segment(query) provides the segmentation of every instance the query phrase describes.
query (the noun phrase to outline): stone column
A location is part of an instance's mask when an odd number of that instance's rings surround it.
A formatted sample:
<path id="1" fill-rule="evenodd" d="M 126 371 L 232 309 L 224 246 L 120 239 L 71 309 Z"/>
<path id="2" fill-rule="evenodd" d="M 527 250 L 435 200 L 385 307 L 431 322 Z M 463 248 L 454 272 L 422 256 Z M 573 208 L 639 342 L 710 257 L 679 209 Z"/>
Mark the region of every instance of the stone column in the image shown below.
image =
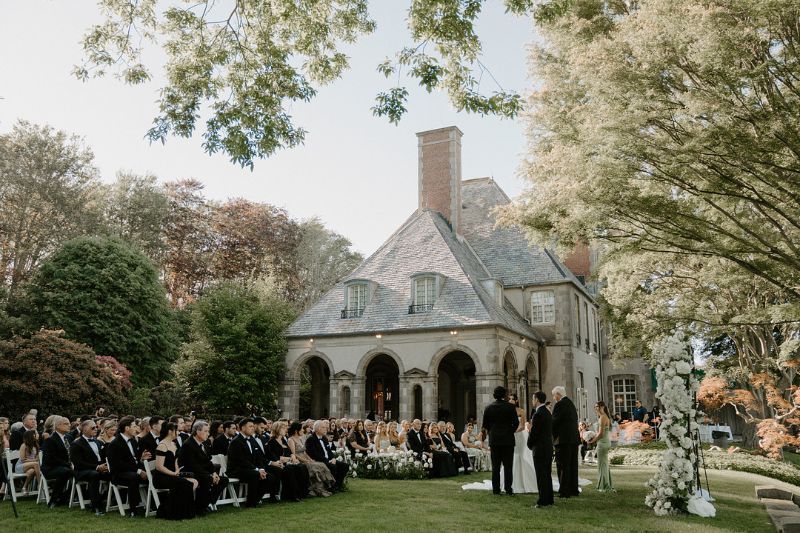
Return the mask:
<path id="1" fill-rule="evenodd" d="M 477 421 L 479 425 L 482 423 L 483 412 L 486 406 L 494 401 L 493 392 L 495 387 L 502 385 L 504 381 L 504 374 L 488 373 L 490 374 L 476 374 L 476 411 Z"/>
<path id="2" fill-rule="evenodd" d="M 284 378 L 279 384 L 279 399 L 278 403 L 281 410 L 281 417 L 293 419 L 297 419 L 299 415 L 299 403 L 300 383 L 300 379 Z"/>
<path id="3" fill-rule="evenodd" d="M 330 378 L 329 385 L 329 417 L 338 418 L 341 416 L 340 410 L 339 389 L 340 387 L 339 380 L 335 378 Z"/>
<path id="4" fill-rule="evenodd" d="M 438 375 L 424 377 L 422 386 L 423 390 L 423 407 L 422 412 L 423 418 L 431 421 L 436 420 L 438 412 Z"/>
<path id="5" fill-rule="evenodd" d="M 410 418 L 413 414 L 411 405 L 413 401 L 413 394 L 412 383 L 410 383 L 408 378 L 401 376 L 399 378 L 398 403 L 398 412 L 395 417 L 398 421 Z"/>
<path id="6" fill-rule="evenodd" d="M 353 380 L 351 388 L 351 394 L 350 417 L 357 419 L 363 419 L 367 413 L 364 410 L 366 381 L 364 377 L 358 378 L 358 377 Z"/>

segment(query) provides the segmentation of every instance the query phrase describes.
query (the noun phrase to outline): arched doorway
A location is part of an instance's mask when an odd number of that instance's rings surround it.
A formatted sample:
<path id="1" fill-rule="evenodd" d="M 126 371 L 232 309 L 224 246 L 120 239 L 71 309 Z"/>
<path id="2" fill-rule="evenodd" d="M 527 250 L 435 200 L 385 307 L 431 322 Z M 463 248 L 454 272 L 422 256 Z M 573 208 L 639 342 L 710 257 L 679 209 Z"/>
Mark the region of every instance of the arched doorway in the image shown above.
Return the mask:
<path id="1" fill-rule="evenodd" d="M 457 433 L 461 432 L 468 418 L 476 416 L 476 367 L 469 354 L 459 351 L 448 353 L 440 362 L 437 369 L 438 379 L 438 419 L 453 422 L 456 428 Z"/>
<path id="2" fill-rule="evenodd" d="M 423 393 L 421 385 L 415 385 L 413 388 L 413 418 L 422 420 L 423 416 Z"/>
<path id="3" fill-rule="evenodd" d="M 367 366 L 365 375 L 366 379 L 365 386 L 365 413 L 374 412 L 376 416 L 388 420 L 398 417 L 399 370 L 398 365 L 392 357 L 386 354 L 379 354 L 372 359 Z"/>
<path id="4" fill-rule="evenodd" d="M 318 356 L 312 356 L 305 363 L 301 369 L 300 380 L 299 419 L 317 419 L 329 417 L 330 409 L 330 370 L 326 362 Z"/>
<path id="5" fill-rule="evenodd" d="M 524 382 L 525 392 L 524 390 L 525 401 L 524 405 L 529 419 L 532 415 L 532 410 L 533 406 L 532 401 L 532 395 L 541 388 L 537 366 L 535 362 L 533 353 L 530 353 L 527 358 L 524 373 Z"/>

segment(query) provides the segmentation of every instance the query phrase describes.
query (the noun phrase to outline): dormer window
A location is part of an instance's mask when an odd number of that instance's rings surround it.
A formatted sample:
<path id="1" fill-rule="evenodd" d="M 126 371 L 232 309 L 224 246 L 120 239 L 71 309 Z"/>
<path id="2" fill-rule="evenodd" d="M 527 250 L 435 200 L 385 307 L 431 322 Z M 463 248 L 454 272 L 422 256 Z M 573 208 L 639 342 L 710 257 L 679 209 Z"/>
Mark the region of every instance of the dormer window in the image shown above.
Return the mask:
<path id="1" fill-rule="evenodd" d="M 550 324 L 554 323 L 555 316 L 554 293 L 551 289 L 546 291 L 537 291 L 531 293 L 531 324 Z"/>
<path id="2" fill-rule="evenodd" d="M 354 280 L 345 284 L 345 307 L 341 313 L 341 318 L 354 318 L 361 317 L 369 300 L 370 292 L 370 282 L 363 280 Z"/>
<path id="3" fill-rule="evenodd" d="M 440 280 L 438 275 L 425 273 L 412 276 L 412 304 L 409 308 L 409 314 L 421 313 L 432 310 L 438 295 Z"/>

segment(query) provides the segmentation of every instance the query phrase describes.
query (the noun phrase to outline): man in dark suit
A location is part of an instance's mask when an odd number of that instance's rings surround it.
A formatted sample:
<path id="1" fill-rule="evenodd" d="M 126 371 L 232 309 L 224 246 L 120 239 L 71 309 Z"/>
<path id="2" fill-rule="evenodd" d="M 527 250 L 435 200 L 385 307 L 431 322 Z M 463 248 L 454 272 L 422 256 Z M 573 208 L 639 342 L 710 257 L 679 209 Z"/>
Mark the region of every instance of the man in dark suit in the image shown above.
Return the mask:
<path id="1" fill-rule="evenodd" d="M 248 494 L 246 502 L 246 507 L 254 507 L 258 505 L 264 495 L 268 492 L 273 496 L 277 494 L 278 488 L 278 478 L 267 473 L 261 460 L 253 446 L 257 446 L 250 440 L 254 433 L 254 424 L 252 419 L 242 419 L 240 423 L 240 433 L 230 443 L 227 456 L 227 473 L 232 477 L 237 478 L 248 485 Z"/>
<path id="2" fill-rule="evenodd" d="M 532 451 L 534 467 L 536 475 L 538 491 L 538 499 L 535 507 L 541 507 L 553 505 L 553 490 L 551 473 L 553 452 L 552 415 L 545 405 L 547 397 L 543 391 L 536 391 L 533 399 L 534 409 L 529 436 L 527 442 L 527 447 Z"/>
<path id="3" fill-rule="evenodd" d="M 555 449 L 555 454 L 559 484 L 559 497 L 567 498 L 579 495 L 578 480 L 578 449 L 580 442 L 577 411 L 572 401 L 568 398 L 564 387 L 560 386 L 554 388 L 552 392 L 555 402 L 552 413 L 552 430 Z"/>
<path id="4" fill-rule="evenodd" d="M 186 419 L 182 416 L 178 415 L 174 415 L 169 418 L 169 422 L 177 424 L 178 435 L 175 441 L 176 446 L 179 450 L 184 443 L 189 439 L 190 435 L 186 431 Z"/>
<path id="5" fill-rule="evenodd" d="M 197 480 L 199 484 L 195 494 L 195 505 L 197 514 L 202 515 L 206 513 L 210 504 L 211 510 L 215 510 L 216 501 L 228 485 L 228 477 L 221 477 L 206 450 L 204 443 L 209 438 L 209 424 L 201 419 L 194 423 L 191 436 L 180 449 L 180 463 L 185 471 L 193 473 L 193 478 Z"/>
<path id="6" fill-rule="evenodd" d="M 52 508 L 58 505 L 66 504 L 69 496 L 67 490 L 70 480 L 74 475 L 70 461 L 69 452 L 70 443 L 67 437 L 70 427 L 70 421 L 66 417 L 56 416 L 53 421 L 54 433 L 42 444 L 42 474 L 48 481 L 52 490 L 52 495 L 49 502 L 48 507 Z"/>
<path id="7" fill-rule="evenodd" d="M 132 416 L 126 416 L 119 420 L 117 436 L 107 447 L 107 458 L 110 468 L 112 482 L 127 489 L 127 494 L 129 506 L 129 516 L 136 516 L 136 509 L 140 501 L 139 485 L 146 479 L 146 473 L 137 459 L 140 455 L 135 437 L 138 429 Z"/>
<path id="8" fill-rule="evenodd" d="M 515 431 L 519 426 L 519 422 L 515 407 L 506 400 L 506 389 L 500 385 L 494 389 L 493 395 L 496 401 L 486 407 L 483 416 L 483 426 L 488 432 L 491 451 L 492 475 L 492 489 L 494 494 L 500 494 L 500 469 L 502 464 L 504 471 L 505 494 L 514 495 L 512 487 L 513 479 L 512 467 L 515 441 Z"/>
<path id="9" fill-rule="evenodd" d="M 443 443 L 448 452 L 453 456 L 455 463 L 463 472 L 466 475 L 470 474 L 471 470 L 471 465 L 468 454 L 464 451 L 457 447 L 453 438 L 451 438 L 447 430 L 447 424 L 442 421 L 438 422 L 439 433 Z"/>
<path id="10" fill-rule="evenodd" d="M 215 438 L 211 450 L 211 454 L 214 455 L 220 454 L 227 455 L 229 445 L 231 441 L 236 435 L 237 427 L 235 421 L 225 421 L 222 426 L 223 428 L 223 433 Z"/>
<path id="11" fill-rule="evenodd" d="M 322 419 L 315 422 L 313 428 L 313 432 L 307 439 L 305 445 L 307 455 L 314 460 L 326 464 L 335 479 L 334 492 L 342 490 L 344 481 L 349 470 L 349 466 L 345 463 L 336 459 L 331 449 L 327 436 L 330 425 L 328 420 Z"/>
<path id="12" fill-rule="evenodd" d="M 426 437 L 421 432 L 421 422 L 419 419 L 415 419 L 412 423 L 412 427 L 408 432 L 406 442 L 407 446 L 415 455 L 418 459 L 423 457 L 423 455 L 429 452 Z"/>
<path id="13" fill-rule="evenodd" d="M 151 457 L 155 457 L 156 448 L 161 440 L 159 439 L 162 424 L 164 419 L 158 415 L 154 415 L 149 418 L 150 431 L 138 441 L 138 447 L 141 452 L 148 451 Z"/>
<path id="14" fill-rule="evenodd" d="M 109 481 L 111 477 L 106 463 L 101 454 L 101 447 L 94 437 L 97 426 L 93 420 L 85 420 L 79 427 L 81 436 L 74 440 L 70 448 L 70 457 L 75 470 L 75 481 L 84 481 L 88 483 L 91 507 L 97 516 L 104 515 L 100 490 L 100 481 Z"/>
<path id="15" fill-rule="evenodd" d="M 35 430 L 37 427 L 36 415 L 29 413 L 22 418 L 23 425 L 16 430 L 11 432 L 9 440 L 9 450 L 19 450 L 19 449 L 23 442 L 23 437 L 26 431 L 31 430 Z"/>

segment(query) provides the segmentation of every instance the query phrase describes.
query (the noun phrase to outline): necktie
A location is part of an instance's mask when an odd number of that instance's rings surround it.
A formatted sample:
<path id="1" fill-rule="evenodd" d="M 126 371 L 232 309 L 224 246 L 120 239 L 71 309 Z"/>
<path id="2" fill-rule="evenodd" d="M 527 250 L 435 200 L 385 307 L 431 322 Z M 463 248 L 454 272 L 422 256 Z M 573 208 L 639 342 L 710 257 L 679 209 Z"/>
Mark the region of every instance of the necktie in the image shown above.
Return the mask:
<path id="1" fill-rule="evenodd" d="M 68 459 L 70 456 L 70 449 L 66 435 L 62 437 L 62 441 L 64 445 L 65 449 L 67 453 Z"/>

